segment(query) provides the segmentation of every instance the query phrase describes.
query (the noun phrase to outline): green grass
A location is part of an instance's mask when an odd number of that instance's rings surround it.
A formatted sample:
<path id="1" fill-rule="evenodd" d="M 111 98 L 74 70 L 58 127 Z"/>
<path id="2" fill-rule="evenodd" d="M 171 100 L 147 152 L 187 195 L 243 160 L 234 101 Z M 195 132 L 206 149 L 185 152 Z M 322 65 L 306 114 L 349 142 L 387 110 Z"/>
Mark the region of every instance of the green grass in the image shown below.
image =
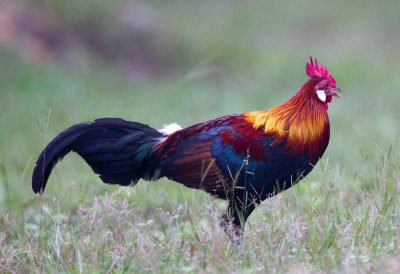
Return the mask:
<path id="1" fill-rule="evenodd" d="M 163 41 L 170 43 L 171 35 L 179 46 L 167 59 L 184 59 L 184 65 L 170 68 L 175 72 L 169 78 L 139 78 L 122 72 L 118 66 L 95 60 L 81 66 L 65 64 L 59 60 L 33 61 L 24 59 L 15 49 L 0 46 L 0 272 L 195 272 L 398 272 L 400 268 L 399 236 L 400 232 L 400 151 L 399 70 L 398 59 L 400 10 L 394 2 L 374 3 L 360 7 L 357 1 L 322 3 L 318 1 L 304 1 L 304 5 L 288 7 L 277 2 L 262 1 L 213 4 L 209 1 L 183 2 L 167 5 L 162 1 L 150 1 L 150 5 L 155 9 L 163 26 Z M 186 126 L 227 114 L 270 108 L 288 99 L 306 80 L 304 67 L 309 55 L 319 58 L 328 68 L 344 92 L 343 99 L 335 99 L 330 106 L 331 140 L 324 156 L 313 171 L 299 184 L 260 205 L 248 221 L 242 247 L 234 246 L 219 226 L 218 217 L 225 211 L 226 203 L 203 193 L 166 180 L 154 183 L 140 182 L 135 188 L 123 188 L 103 184 L 80 157 L 71 154 L 55 167 L 44 196 L 34 196 L 29 183 L 34 163 L 45 145 L 61 131 L 74 124 L 102 117 L 116 117 L 147 123 L 157 128 L 174 121 Z M 93 9 L 79 1 L 75 1 L 80 8 L 70 19 L 74 1 L 43 1 L 58 17 L 71 25 L 107 14 L 110 21 L 118 9 L 104 1 Z"/>

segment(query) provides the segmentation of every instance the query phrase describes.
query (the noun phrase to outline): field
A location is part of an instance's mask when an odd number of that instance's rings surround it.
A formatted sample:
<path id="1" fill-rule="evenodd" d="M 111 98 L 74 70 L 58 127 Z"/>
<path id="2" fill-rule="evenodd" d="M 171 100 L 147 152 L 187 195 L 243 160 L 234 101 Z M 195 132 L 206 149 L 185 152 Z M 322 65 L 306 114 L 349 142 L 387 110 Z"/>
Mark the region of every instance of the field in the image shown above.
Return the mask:
<path id="1" fill-rule="evenodd" d="M 400 109 L 400 5 L 394 1 L 377 2 L 345 1 L 301 1 L 289 6 L 277 1 L 174 1 L 80 1 L 26 1 L 2 1 L 0 8 L 0 272 L 11 273 L 42 272 L 54 273 L 123 272 L 199 273 L 206 272 L 262 273 L 269 272 L 367 272 L 400 273 Z M 173 121 L 185 126 L 228 114 L 267 109 L 284 102 L 307 80 L 305 65 L 311 55 L 324 63 L 343 91 L 343 99 L 335 98 L 330 105 L 331 139 L 327 151 L 312 172 L 300 183 L 281 194 L 264 202 L 249 218 L 241 247 L 234 246 L 220 227 L 218 219 L 225 209 L 226 203 L 198 190 L 192 190 L 165 179 L 151 183 L 142 181 L 135 187 L 124 188 L 103 184 L 78 155 L 71 154 L 55 167 L 44 195 L 34 195 L 29 184 L 34 164 L 43 147 L 61 131 L 76 123 L 90 121 L 100 117 L 117 117 L 145 123 L 157 128 Z M 16 20 L 9 14 L 23 14 L 29 24 Z"/>

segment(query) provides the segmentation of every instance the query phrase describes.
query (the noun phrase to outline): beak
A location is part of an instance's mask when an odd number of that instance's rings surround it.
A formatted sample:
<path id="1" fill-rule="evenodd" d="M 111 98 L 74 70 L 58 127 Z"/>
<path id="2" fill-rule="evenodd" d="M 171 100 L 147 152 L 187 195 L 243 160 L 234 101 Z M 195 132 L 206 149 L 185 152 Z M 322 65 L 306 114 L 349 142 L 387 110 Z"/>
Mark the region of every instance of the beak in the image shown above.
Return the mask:
<path id="1" fill-rule="evenodd" d="M 336 87 L 333 89 L 332 90 L 332 91 L 336 91 L 338 92 L 333 92 L 332 95 L 336 97 L 341 98 L 341 96 L 342 92 L 340 88 Z"/>

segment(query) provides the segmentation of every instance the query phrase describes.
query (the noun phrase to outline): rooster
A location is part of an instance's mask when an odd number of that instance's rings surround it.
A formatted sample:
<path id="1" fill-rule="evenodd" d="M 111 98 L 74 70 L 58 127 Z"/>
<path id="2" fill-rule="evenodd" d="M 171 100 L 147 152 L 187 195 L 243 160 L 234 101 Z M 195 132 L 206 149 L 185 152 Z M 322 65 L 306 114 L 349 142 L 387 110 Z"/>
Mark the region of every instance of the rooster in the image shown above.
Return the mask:
<path id="1" fill-rule="evenodd" d="M 229 115 L 181 129 L 175 122 L 158 130 L 141 123 L 131 122 L 116 118 L 106 118 L 98 119 L 91 123 L 76 124 L 61 133 L 47 145 L 37 160 L 32 177 L 32 188 L 35 193 L 43 193 L 53 166 L 69 152 L 73 151 L 80 155 L 100 178 L 105 183 L 126 186 L 134 185 L 141 179 L 153 181 L 165 177 L 190 188 L 201 189 L 219 198 L 228 200 L 228 208 L 222 219 L 221 223 L 228 235 L 240 237 L 243 232 L 245 222 L 256 206 L 266 199 L 292 186 L 306 176 L 313 168 L 326 149 L 330 138 L 330 129 L 327 111 L 333 96 L 340 97 L 341 91 L 336 85 L 336 81 L 324 67 L 310 57 L 310 62 L 306 64 L 306 73 L 310 78 L 286 103 L 264 111 L 257 111 L 236 115 Z"/>

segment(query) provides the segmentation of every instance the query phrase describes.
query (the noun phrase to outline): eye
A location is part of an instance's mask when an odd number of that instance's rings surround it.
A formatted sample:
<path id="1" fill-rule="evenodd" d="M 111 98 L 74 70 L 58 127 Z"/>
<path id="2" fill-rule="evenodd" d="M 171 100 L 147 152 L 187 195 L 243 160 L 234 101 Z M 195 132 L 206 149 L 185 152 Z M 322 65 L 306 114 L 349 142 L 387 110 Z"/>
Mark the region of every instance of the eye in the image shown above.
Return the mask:
<path id="1" fill-rule="evenodd" d="M 326 82 L 325 84 L 325 88 L 328 88 L 330 84 L 328 83 L 330 82 Z"/>

